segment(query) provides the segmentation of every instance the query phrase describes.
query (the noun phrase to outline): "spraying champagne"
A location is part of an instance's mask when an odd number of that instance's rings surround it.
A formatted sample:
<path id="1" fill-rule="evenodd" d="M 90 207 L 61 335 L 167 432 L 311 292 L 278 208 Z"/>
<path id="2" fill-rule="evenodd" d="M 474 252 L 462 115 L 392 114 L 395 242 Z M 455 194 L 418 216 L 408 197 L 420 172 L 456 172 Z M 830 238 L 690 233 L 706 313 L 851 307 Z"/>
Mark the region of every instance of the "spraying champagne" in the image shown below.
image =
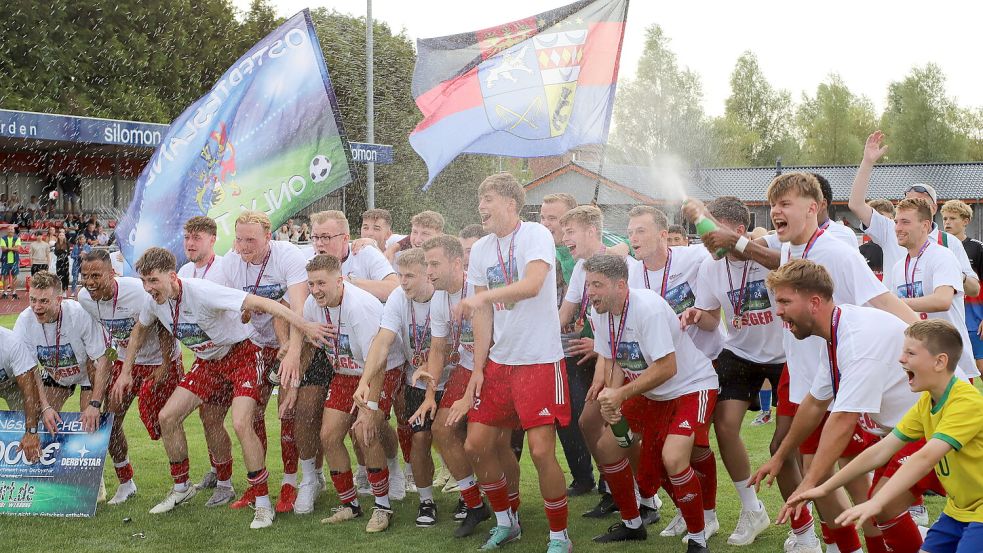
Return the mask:
<path id="1" fill-rule="evenodd" d="M 683 213 L 695 226 L 697 232 L 703 240 L 708 233 L 718 230 L 718 225 L 704 209 L 701 203 L 687 198 L 683 203 Z M 722 258 L 726 255 L 728 250 L 725 248 L 718 248 L 715 253 L 715 258 L 718 259 Z"/>

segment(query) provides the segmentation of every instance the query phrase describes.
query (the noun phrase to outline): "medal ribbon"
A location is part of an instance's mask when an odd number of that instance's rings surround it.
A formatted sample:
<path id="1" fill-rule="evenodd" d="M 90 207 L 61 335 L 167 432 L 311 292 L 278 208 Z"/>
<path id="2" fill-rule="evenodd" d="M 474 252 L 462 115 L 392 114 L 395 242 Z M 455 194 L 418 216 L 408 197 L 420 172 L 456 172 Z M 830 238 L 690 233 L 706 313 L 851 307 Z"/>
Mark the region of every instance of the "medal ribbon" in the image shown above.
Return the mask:
<path id="1" fill-rule="evenodd" d="M 628 315 L 630 294 L 626 296 L 616 335 L 615 330 L 613 317 L 609 311 L 608 322 L 609 320 L 609 341 L 612 358 L 612 367 L 618 364 L 617 359 L 618 355 L 618 351 L 623 333 L 626 326 L 626 320 Z"/>
<path id="2" fill-rule="evenodd" d="M 414 360 L 419 360 L 422 366 L 422 354 L 424 339 L 430 326 L 430 317 L 429 306 L 422 331 L 418 331 L 416 321 L 414 302 L 411 299 L 407 298 L 411 320 L 412 332 L 412 337 L 414 352 Z"/>
<path id="3" fill-rule="evenodd" d="M 749 268 L 749 262 L 745 260 L 744 264 L 743 273 L 739 290 L 735 290 L 730 269 L 730 263 L 728 259 L 726 269 L 731 294 L 736 292 L 737 300 L 735 303 L 730 294 L 728 296 L 731 302 L 734 312 L 734 321 L 740 321 L 743 314 L 744 299 Z"/>
<path id="4" fill-rule="evenodd" d="M 56 322 L 55 335 L 54 369 L 51 371 L 52 375 L 56 374 L 59 366 L 60 350 L 60 340 L 63 311 L 59 306 L 59 314 Z M 47 339 L 47 334 L 42 323 L 42 332 L 45 339 L 46 345 L 50 347 L 50 344 Z"/>
<path id="5" fill-rule="evenodd" d="M 344 293 L 344 283 L 342 286 L 341 298 L 338 305 L 338 322 L 336 326 L 336 332 L 334 340 L 334 349 L 335 363 L 334 367 L 336 370 L 339 366 L 340 358 L 340 332 L 342 321 L 342 308 Z M 327 324 L 333 324 L 329 309 L 327 306 L 323 308 Z"/>
<path id="6" fill-rule="evenodd" d="M 207 264 L 202 275 L 199 277 L 197 274 L 197 267 L 193 267 L 193 278 L 205 278 L 216 257 L 214 254 Z M 265 269 L 265 264 L 264 267 Z"/>
<path id="7" fill-rule="evenodd" d="M 660 295 L 665 298 L 672 259 L 672 249 L 667 247 L 667 257 L 666 264 L 664 268 Z M 650 279 L 649 281 L 648 270 L 643 261 L 643 275 L 646 288 L 651 290 Z"/>
<path id="8" fill-rule="evenodd" d="M 183 286 L 181 280 L 178 278 L 178 295 L 172 311 L 172 337 L 180 339 L 177 335 L 177 331 L 180 312 L 180 307 L 183 295 Z"/>
<path id="9" fill-rule="evenodd" d="M 455 324 L 453 318 L 453 310 L 450 301 L 450 294 L 447 294 L 448 308 L 448 316 L 451 317 L 451 328 L 453 339 L 453 346 L 450 352 L 458 352 L 461 344 L 461 339 L 463 332 L 463 319 Z M 461 302 L 465 299 L 467 294 L 466 275 L 462 275 L 462 279 Z"/>
<path id="10" fill-rule="evenodd" d="M 917 267 L 924 252 L 930 244 L 930 240 L 926 239 L 925 243 L 922 245 L 917 254 L 910 274 L 911 276 L 909 281 L 909 264 L 911 260 L 910 252 L 907 256 L 906 254 L 905 265 L 905 286 L 906 298 L 913 298 L 915 289 L 914 286 L 915 274 L 917 271 Z"/>
<path id="11" fill-rule="evenodd" d="M 257 294 L 258 286 L 265 272 L 265 270 L 270 259 L 272 251 L 272 246 L 270 246 L 266 255 L 262 263 L 258 274 L 251 293 Z"/>
<path id="12" fill-rule="evenodd" d="M 100 300 L 95 300 L 98 315 L 103 328 L 105 345 L 108 350 L 111 346 L 112 338 L 111 334 L 102 317 L 101 318 Z M 113 305 L 111 318 L 115 320 L 115 314 L 117 307 L 119 291 L 119 287 L 118 283 L 114 278 Z"/>
<path id="13" fill-rule="evenodd" d="M 838 307 L 834 307 L 831 322 L 830 341 L 827 342 L 827 347 L 829 362 L 829 367 L 834 399 L 835 400 L 840 384 L 840 372 L 838 368 L 838 363 L 836 357 L 836 352 L 838 340 L 837 336 L 841 309 Z"/>
<path id="14" fill-rule="evenodd" d="M 512 275 L 511 271 L 515 264 L 514 253 L 514 246 L 516 236 L 521 227 L 521 219 L 511 234 L 508 257 L 509 257 L 508 266 L 507 268 L 501 253 L 500 241 L 496 245 L 496 251 L 498 258 L 498 262 L 503 274 L 506 285 L 512 285 Z"/>
<path id="15" fill-rule="evenodd" d="M 820 236 L 825 232 L 825 228 L 818 228 L 807 243 L 803 251 L 801 259 L 807 259 L 808 254 Z M 788 261 L 792 260 L 791 246 L 789 252 L 789 256 L 787 260 Z"/>

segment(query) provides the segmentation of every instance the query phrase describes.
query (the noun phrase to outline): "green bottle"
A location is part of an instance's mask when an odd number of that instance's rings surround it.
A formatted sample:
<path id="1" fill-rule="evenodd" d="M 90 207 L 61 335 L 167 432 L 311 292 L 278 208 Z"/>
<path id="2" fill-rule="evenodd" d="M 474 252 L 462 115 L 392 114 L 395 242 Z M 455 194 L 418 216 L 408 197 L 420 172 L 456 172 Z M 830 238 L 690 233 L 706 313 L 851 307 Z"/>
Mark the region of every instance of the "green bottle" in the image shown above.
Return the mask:
<path id="1" fill-rule="evenodd" d="M 623 448 L 627 448 L 631 446 L 633 441 L 633 435 L 626 419 L 623 417 L 616 423 L 610 426 L 615 438 L 615 439 L 619 447 Z"/>
<path id="2" fill-rule="evenodd" d="M 717 230 L 718 227 L 714 221 L 704 215 L 700 215 L 695 222 L 695 229 L 702 239 L 707 233 Z M 715 255 L 717 259 L 719 259 L 725 256 L 727 252 L 727 248 L 717 248 Z"/>

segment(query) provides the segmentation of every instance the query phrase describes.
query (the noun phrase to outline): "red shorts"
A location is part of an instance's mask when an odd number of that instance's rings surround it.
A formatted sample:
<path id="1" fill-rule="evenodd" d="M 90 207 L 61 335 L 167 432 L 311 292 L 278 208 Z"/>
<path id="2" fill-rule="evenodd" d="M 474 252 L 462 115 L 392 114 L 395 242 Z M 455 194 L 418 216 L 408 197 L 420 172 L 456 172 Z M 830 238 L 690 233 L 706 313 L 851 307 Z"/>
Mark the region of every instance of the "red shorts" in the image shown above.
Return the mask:
<path id="1" fill-rule="evenodd" d="M 180 387 L 187 389 L 205 402 L 218 405 L 230 405 L 234 397 L 249 397 L 259 402 L 261 398 L 262 381 L 265 375 L 262 364 L 260 348 L 247 339 L 233 346 L 223 358 L 210 360 L 196 359 L 191 369 L 180 382 Z"/>
<path id="2" fill-rule="evenodd" d="M 475 398 L 474 405 L 468 415 L 469 421 L 497 427 L 514 428 L 520 426 L 525 429 L 558 423 L 562 426 L 569 424 L 571 417 L 568 386 L 564 360 L 553 363 L 522 365 L 503 365 L 487 360 L 480 397 Z"/>
<path id="3" fill-rule="evenodd" d="M 790 384 L 787 363 L 783 368 L 779 382 L 778 388 L 775 392 L 777 396 L 776 416 L 793 417 L 797 410 L 798 405 L 790 401 L 789 396 L 789 388 Z"/>
<path id="4" fill-rule="evenodd" d="M 183 375 L 182 359 L 178 358 L 171 365 L 172 369 L 160 383 L 155 382 L 151 379 L 153 372 L 159 367 L 154 365 L 134 365 L 132 370 L 133 384 L 131 395 L 138 397 L 139 415 L 152 440 L 158 440 L 161 436 L 161 431 L 159 423 L 159 413 L 176 388 Z M 120 375 L 123 365 L 123 361 L 117 360 L 112 363 L 109 385 L 107 389 L 111 390 Z"/>
<path id="5" fill-rule="evenodd" d="M 448 380 L 445 384 L 443 394 L 438 406 L 441 409 L 450 408 L 455 402 L 463 397 L 473 372 L 458 364 L 453 370 Z"/>
<path id="6" fill-rule="evenodd" d="M 711 390 L 702 390 L 681 396 L 669 403 L 674 403 L 674 408 L 668 420 L 667 434 L 686 436 L 695 436 L 695 447 L 709 447 L 709 433 L 718 391 L 713 389 Z"/>
<path id="7" fill-rule="evenodd" d="M 908 458 L 919 450 L 927 443 L 923 438 L 906 444 L 895 454 L 887 464 L 875 470 L 869 496 L 872 496 L 881 478 L 891 478 L 901 467 Z M 936 473 L 933 469 L 908 490 L 917 498 L 923 496 L 926 491 L 931 491 L 941 496 L 947 496 L 946 492 L 938 478 Z M 871 438 L 878 440 L 875 436 Z"/>
<path id="8" fill-rule="evenodd" d="M 876 438 L 864 430 L 858 422 L 854 429 L 851 439 L 841 455 L 841 457 L 854 457 L 876 442 Z M 802 455 L 814 455 L 818 450 L 820 440 L 822 432 L 830 413 L 826 413 L 821 422 L 809 437 L 800 445 L 799 450 Z"/>
<path id="9" fill-rule="evenodd" d="M 323 405 L 325 409 L 331 409 L 347 413 L 352 413 L 354 406 L 354 394 L 358 387 L 361 377 L 356 375 L 349 375 L 335 374 L 332 379 Z M 394 398 L 399 392 L 403 382 L 403 371 L 398 369 L 386 371 L 381 395 L 379 401 L 379 407 L 388 417 Z"/>
<path id="10" fill-rule="evenodd" d="M 265 346 L 260 348 L 261 353 L 262 375 L 263 394 L 262 397 L 264 401 L 268 401 L 274 386 L 269 380 L 269 374 L 271 369 L 275 366 L 277 359 L 278 347 L 273 347 Z"/>
<path id="11" fill-rule="evenodd" d="M 656 494 L 663 478 L 662 451 L 667 433 L 667 425 L 658 423 L 668 419 L 675 407 L 673 401 L 655 401 L 643 396 L 636 396 L 622 403 L 621 411 L 634 435 L 640 440 L 639 448 L 639 471 L 636 478 L 640 493 L 644 497 L 650 497 Z"/>

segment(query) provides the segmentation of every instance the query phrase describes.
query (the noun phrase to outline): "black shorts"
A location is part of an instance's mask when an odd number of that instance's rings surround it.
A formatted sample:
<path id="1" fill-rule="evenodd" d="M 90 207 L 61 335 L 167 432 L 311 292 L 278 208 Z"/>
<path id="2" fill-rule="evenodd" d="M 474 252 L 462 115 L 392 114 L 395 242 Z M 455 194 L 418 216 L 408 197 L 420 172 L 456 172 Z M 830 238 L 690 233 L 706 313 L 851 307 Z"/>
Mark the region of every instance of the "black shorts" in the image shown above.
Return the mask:
<path id="1" fill-rule="evenodd" d="M 328 357 L 323 348 L 315 348 L 311 362 L 300 382 L 300 387 L 309 386 L 321 386 L 327 388 L 333 375 L 333 368 Z"/>
<path id="2" fill-rule="evenodd" d="M 35 275 L 38 272 L 43 271 L 47 271 L 48 269 L 48 265 L 42 264 L 32 264 L 31 267 L 31 276 Z"/>
<path id="3" fill-rule="evenodd" d="M 63 385 L 54 380 L 48 373 L 43 371 L 42 374 L 42 385 L 46 387 L 67 390 L 74 394 L 77 384 L 67 385 Z M 84 384 L 81 388 L 82 391 L 91 391 L 93 386 Z"/>
<path id="4" fill-rule="evenodd" d="M 723 349 L 714 364 L 719 378 L 720 391 L 717 398 L 717 402 L 732 400 L 746 401 L 754 405 L 758 405 L 758 393 L 766 379 L 770 382 L 773 390 L 778 390 L 779 382 L 784 364 L 764 364 L 752 362 L 738 356 L 729 350 Z M 777 405 L 777 393 L 772 393 L 772 404 Z"/>
<path id="5" fill-rule="evenodd" d="M 426 396 L 426 390 L 408 386 L 404 387 L 405 408 L 406 416 L 410 417 L 420 408 L 424 401 Z M 414 433 L 421 432 L 430 432 L 433 420 L 429 414 L 428 414 L 422 424 L 417 424 L 410 420 L 410 427 Z M 443 395 L 443 391 L 436 391 L 435 401 L 439 404 Z"/>

